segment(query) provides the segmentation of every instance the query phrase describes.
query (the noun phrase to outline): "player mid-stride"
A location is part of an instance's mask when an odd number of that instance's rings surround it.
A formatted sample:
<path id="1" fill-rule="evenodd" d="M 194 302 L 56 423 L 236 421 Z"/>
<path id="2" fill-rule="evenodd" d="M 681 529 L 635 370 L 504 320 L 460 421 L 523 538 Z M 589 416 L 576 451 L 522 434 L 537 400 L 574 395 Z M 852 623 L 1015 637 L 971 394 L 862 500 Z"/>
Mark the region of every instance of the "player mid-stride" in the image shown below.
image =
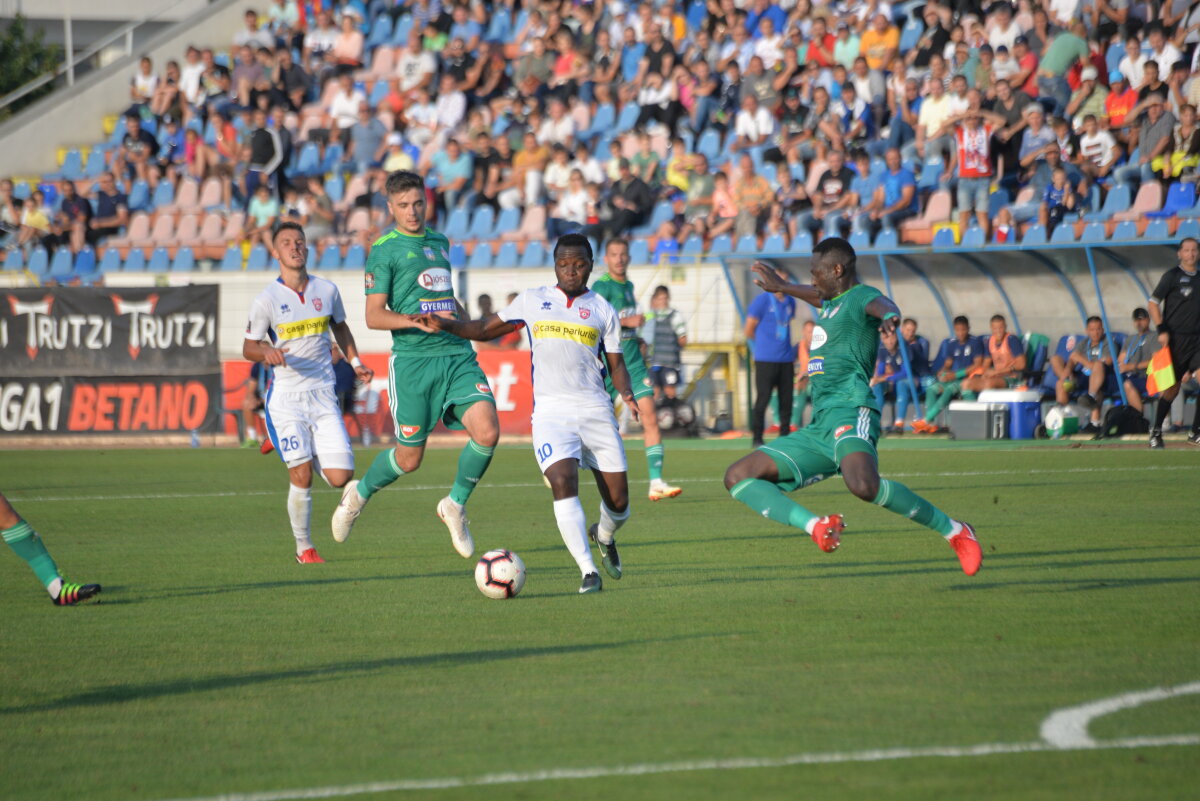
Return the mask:
<path id="1" fill-rule="evenodd" d="M 38 534 L 16 511 L 0 492 L 0 535 L 16 554 L 26 562 L 47 590 L 53 603 L 59 606 L 68 606 L 95 599 L 101 593 L 101 585 L 92 583 L 80 585 L 66 580 L 61 574 Z"/>
<path id="2" fill-rule="evenodd" d="M 388 398 L 397 436 L 397 447 L 381 452 L 360 480 L 349 484 L 332 519 L 334 538 L 340 542 L 348 538 L 355 520 L 373 494 L 420 467 L 428 435 L 440 419 L 450 428 L 465 429 L 471 437 L 459 458 L 456 476 L 448 496 L 439 501 L 436 512 L 450 531 L 453 546 L 462 557 L 470 557 L 475 549 L 464 507 L 490 463 L 500 430 L 493 395 L 469 343 L 448 333 L 423 330 L 412 315 L 458 316 L 460 309 L 453 295 L 447 237 L 425 226 L 426 205 L 424 180 L 414 172 L 400 171 L 388 176 L 385 186 L 388 205 L 397 225 L 373 244 L 365 269 L 366 321 L 368 328 L 392 332 L 393 344 L 389 367 Z"/>
<path id="3" fill-rule="evenodd" d="M 272 239 L 280 265 L 280 275 L 261 292 L 252 303 L 243 348 L 244 358 L 274 366 L 274 379 L 265 401 L 268 437 L 288 469 L 290 485 L 287 507 L 295 543 L 297 563 L 323 563 L 311 540 L 310 529 L 314 457 L 325 480 L 334 487 L 344 487 L 354 476 L 354 456 L 334 389 L 335 380 L 330 343 L 331 333 L 354 367 L 359 380 L 369 381 L 373 374 L 360 360 L 336 284 L 307 273 L 307 245 L 303 229 L 295 222 L 283 222 Z"/>
<path id="4" fill-rule="evenodd" d="M 585 236 L 569 233 L 558 240 L 553 251 L 557 284 L 524 291 L 504 309 L 479 320 L 464 322 L 431 315 L 418 318 L 421 325 L 469 339 L 487 341 L 527 326 L 531 342 L 534 382 L 533 444 L 538 463 L 554 494 L 553 509 L 561 535 L 583 576 L 579 593 L 599 592 L 603 586 L 588 545 L 588 537 L 597 543 L 605 570 L 616 580 L 623 574 L 614 536 L 629 517 L 629 508 L 626 460 L 598 357 L 603 347 L 605 363 L 615 386 L 637 419 L 638 411 L 621 351 L 617 311 L 587 286 L 593 263 L 592 247 Z M 587 528 L 586 515 L 578 495 L 578 466 L 592 468 L 601 498 L 598 524 Z"/>
<path id="5" fill-rule="evenodd" d="M 756 283 L 768 292 L 783 292 L 819 308 L 810 346 L 808 372 L 814 415 L 810 425 L 761 447 L 728 467 L 724 481 L 729 494 L 765 517 L 807 531 L 823 552 L 837 549 L 844 526 L 842 515 L 818 516 L 786 497 L 787 493 L 840 473 L 851 493 L 941 533 L 953 547 L 967 576 L 978 573 L 983 555 L 971 525 L 954 520 L 902 484 L 879 477 L 876 450 L 880 429 L 880 412 L 876 407 L 869 383 L 874 367 L 881 331 L 894 332 L 901 317 L 895 304 L 873 287 L 857 282 L 855 250 L 842 238 L 826 238 L 814 247 L 811 262 L 812 286 L 786 283 L 764 263 L 755 263 Z"/>

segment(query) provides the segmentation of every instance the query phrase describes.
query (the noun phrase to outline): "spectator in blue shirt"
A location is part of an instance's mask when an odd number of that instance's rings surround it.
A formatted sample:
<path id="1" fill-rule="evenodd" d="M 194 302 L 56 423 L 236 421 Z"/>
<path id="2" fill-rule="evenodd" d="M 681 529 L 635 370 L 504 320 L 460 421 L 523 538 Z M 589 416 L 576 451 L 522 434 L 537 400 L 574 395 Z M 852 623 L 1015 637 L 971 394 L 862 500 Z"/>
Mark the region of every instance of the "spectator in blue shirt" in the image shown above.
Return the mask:
<path id="1" fill-rule="evenodd" d="M 465 44 L 468 52 L 474 53 L 478 48 L 479 42 L 483 34 L 482 25 L 470 19 L 467 5 L 455 5 L 452 15 L 453 22 L 448 33 L 448 40 L 452 41 L 457 38 L 461 38 Z"/>
<path id="2" fill-rule="evenodd" d="M 918 322 L 913 318 L 905 318 L 902 323 L 901 333 L 909 349 L 909 360 L 914 379 L 918 382 L 922 390 L 928 387 L 936 379 L 930 366 L 929 343 L 926 338 L 918 334 Z"/>
<path id="3" fill-rule="evenodd" d="M 899 338 L 895 332 L 882 334 L 877 354 L 876 370 L 870 384 L 878 407 L 882 410 L 886 399 L 891 396 L 896 402 L 895 415 L 892 430 L 897 433 L 902 432 L 909 405 L 919 406 L 914 383 L 910 380 L 911 374 L 905 363 L 905 356 L 902 352 Z"/>
<path id="4" fill-rule="evenodd" d="M 755 371 L 756 395 L 751 424 L 754 447 L 762 446 L 765 427 L 765 412 L 770 403 L 773 390 L 778 393 L 780 437 L 786 436 L 791 430 L 791 414 L 793 405 L 794 367 L 797 351 L 791 337 L 791 324 L 796 312 L 795 299 L 782 293 L 764 293 L 752 300 L 748 310 L 744 331 L 747 341 L 752 344 Z M 786 281 L 792 280 L 785 271 L 776 268 L 776 272 Z"/>
<path id="5" fill-rule="evenodd" d="M 637 78 L 645 51 L 645 44 L 637 42 L 634 28 L 628 27 L 624 31 L 623 45 L 620 55 L 621 74 L 625 83 L 631 83 Z"/>
<path id="6" fill-rule="evenodd" d="M 916 139 L 915 131 L 923 98 L 920 92 L 920 85 L 916 78 L 908 78 L 905 82 L 902 94 L 889 90 L 888 103 L 891 118 L 889 134 L 886 143 L 888 148 L 899 148 Z"/>
<path id="7" fill-rule="evenodd" d="M 443 209 L 448 211 L 455 208 L 463 190 L 467 187 L 473 176 L 473 160 L 471 155 L 463 151 L 457 140 L 449 139 L 444 150 L 440 150 L 433 155 L 430 161 L 432 172 L 436 179 L 435 195 Z"/>
<path id="8" fill-rule="evenodd" d="M 1051 181 L 1044 190 L 1039 211 L 1039 221 L 1045 228 L 1048 236 L 1061 223 L 1067 214 L 1077 209 L 1079 200 L 1064 168 L 1060 166 L 1054 169 Z"/>
<path id="9" fill-rule="evenodd" d="M 768 0 L 754 0 L 746 14 L 746 29 L 754 39 L 760 37 L 760 22 L 764 19 L 770 19 L 774 26 L 775 31 L 781 32 L 786 30 L 787 16 L 781 8 Z"/>
<path id="10" fill-rule="evenodd" d="M 900 151 L 896 148 L 889 148 L 885 154 L 886 169 L 879 178 L 871 200 L 855 218 L 855 227 L 866 229 L 873 239 L 881 228 L 895 228 L 904 220 L 916 215 L 918 211 L 918 199 L 916 189 L 916 179 L 912 171 L 903 166 Z"/>
<path id="11" fill-rule="evenodd" d="M 99 190 L 96 195 L 94 216 L 88 222 L 89 229 L 87 239 L 93 245 L 108 237 L 117 235 L 128 222 L 129 217 L 127 196 L 117 188 L 113 174 L 105 171 L 100 177 Z"/>
<path id="12" fill-rule="evenodd" d="M 965 316 L 958 316 L 953 320 L 954 336 L 943 341 L 933 364 L 937 369 L 937 380 L 926 389 L 924 418 L 913 421 L 912 428 L 919 433 L 934 433 L 938 430 L 934 422 L 940 412 L 956 397 L 962 394 L 962 381 L 981 369 L 984 348 L 976 338 L 970 335 L 969 322 Z"/>

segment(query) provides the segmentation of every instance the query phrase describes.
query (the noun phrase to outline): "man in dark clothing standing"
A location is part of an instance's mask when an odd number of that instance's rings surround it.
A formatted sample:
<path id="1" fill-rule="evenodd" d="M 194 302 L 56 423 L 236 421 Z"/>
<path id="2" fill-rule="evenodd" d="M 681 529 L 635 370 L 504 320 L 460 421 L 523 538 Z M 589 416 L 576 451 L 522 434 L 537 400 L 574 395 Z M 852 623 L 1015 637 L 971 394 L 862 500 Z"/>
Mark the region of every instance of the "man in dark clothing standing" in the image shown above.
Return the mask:
<path id="1" fill-rule="evenodd" d="M 1200 260 L 1200 246 L 1196 239 L 1189 237 L 1182 240 L 1178 252 L 1179 264 L 1162 275 L 1147 305 L 1151 319 L 1156 324 L 1160 345 L 1169 348 L 1176 378 L 1175 384 L 1161 393 L 1149 439 L 1150 449 L 1163 449 L 1162 427 L 1179 392 L 1185 373 L 1200 371 L 1200 276 L 1197 271 L 1197 265 Z M 1193 422 L 1187 442 L 1193 445 L 1200 445 L 1200 413 Z"/>
<path id="2" fill-rule="evenodd" d="M 613 211 L 612 217 L 602 224 L 604 239 L 621 236 L 631 229 L 645 222 L 651 210 L 653 203 L 652 193 L 644 181 L 633 174 L 628 160 L 622 157 L 619 162 L 619 179 L 613 188 L 610 201 Z"/>

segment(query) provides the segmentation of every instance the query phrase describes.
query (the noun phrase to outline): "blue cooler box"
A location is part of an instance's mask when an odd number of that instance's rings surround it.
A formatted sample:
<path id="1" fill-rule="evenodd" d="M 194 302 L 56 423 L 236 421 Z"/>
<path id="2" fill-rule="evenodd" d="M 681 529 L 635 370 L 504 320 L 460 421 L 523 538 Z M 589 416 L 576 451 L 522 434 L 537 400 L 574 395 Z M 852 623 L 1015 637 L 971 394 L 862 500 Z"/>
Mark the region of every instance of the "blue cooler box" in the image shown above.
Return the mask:
<path id="1" fill-rule="evenodd" d="M 979 402 L 1007 404 L 1009 411 L 1008 435 L 1012 439 L 1033 439 L 1037 427 L 1041 422 L 1040 395 L 1037 391 L 1021 390 L 985 390 L 979 394 Z"/>

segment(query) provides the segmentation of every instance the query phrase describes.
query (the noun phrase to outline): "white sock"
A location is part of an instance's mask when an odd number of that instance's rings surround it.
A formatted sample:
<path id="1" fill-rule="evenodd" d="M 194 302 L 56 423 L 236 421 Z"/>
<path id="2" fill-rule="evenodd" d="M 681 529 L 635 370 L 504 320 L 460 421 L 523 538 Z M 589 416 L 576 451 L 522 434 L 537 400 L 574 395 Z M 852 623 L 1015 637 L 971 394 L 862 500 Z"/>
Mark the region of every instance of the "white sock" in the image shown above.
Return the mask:
<path id="1" fill-rule="evenodd" d="M 618 513 L 610 510 L 602 500 L 600 506 L 600 517 L 597 529 L 597 540 L 603 544 L 609 544 L 613 542 L 615 533 L 628 519 L 630 515 L 630 509 L 628 505 L 624 512 Z"/>
<path id="2" fill-rule="evenodd" d="M 587 540 L 587 530 L 586 516 L 581 502 L 577 496 L 553 502 L 554 513 L 563 540 L 584 576 L 597 571 Z"/>
<path id="3" fill-rule="evenodd" d="M 946 539 L 949 539 L 956 536 L 964 530 L 963 525 L 959 522 L 952 519 L 951 523 L 953 527 L 951 533 L 947 535 L 944 535 Z"/>
<path id="4" fill-rule="evenodd" d="M 62 578 L 58 577 L 53 580 L 46 588 L 52 598 L 57 599 L 64 583 Z"/>
<path id="5" fill-rule="evenodd" d="M 811 536 L 812 535 L 816 525 L 821 518 L 814 516 L 805 523 L 805 529 L 807 533 Z"/>
<path id="6" fill-rule="evenodd" d="M 296 552 L 299 556 L 307 549 L 314 547 L 310 537 L 310 524 L 312 503 L 311 489 L 289 485 L 289 493 L 287 505 L 293 533 L 296 543 Z"/>
<path id="7" fill-rule="evenodd" d="M 245 438 L 247 441 L 258 442 L 257 432 L 252 428 L 248 428 L 245 432 Z"/>

